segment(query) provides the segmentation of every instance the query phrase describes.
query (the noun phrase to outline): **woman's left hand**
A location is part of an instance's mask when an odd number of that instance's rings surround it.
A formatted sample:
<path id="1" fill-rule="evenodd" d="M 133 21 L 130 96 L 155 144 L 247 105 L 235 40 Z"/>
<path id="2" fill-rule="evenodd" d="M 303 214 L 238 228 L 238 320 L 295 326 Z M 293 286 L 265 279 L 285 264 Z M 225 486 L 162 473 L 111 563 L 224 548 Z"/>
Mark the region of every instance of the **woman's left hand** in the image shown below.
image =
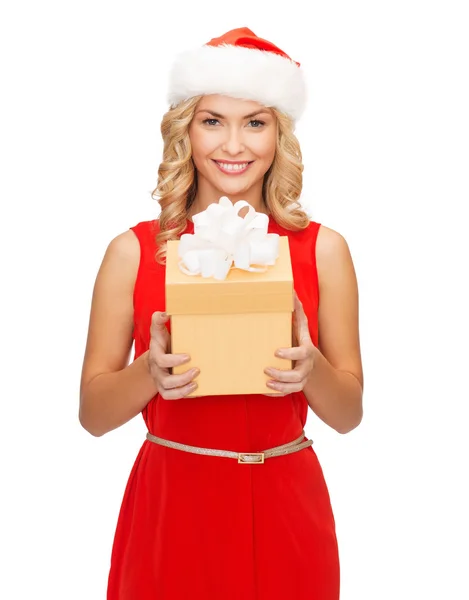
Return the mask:
<path id="1" fill-rule="evenodd" d="M 274 396 L 283 396 L 295 392 L 302 391 L 314 367 L 314 354 L 316 349 L 312 342 L 308 326 L 308 321 L 301 302 L 298 297 L 295 290 L 294 295 L 293 330 L 294 340 L 294 347 L 290 348 L 281 348 L 276 351 L 276 356 L 294 361 L 294 368 L 290 370 L 281 370 L 270 367 L 263 371 L 273 379 L 267 381 L 267 386 L 282 394 L 271 394 Z"/>

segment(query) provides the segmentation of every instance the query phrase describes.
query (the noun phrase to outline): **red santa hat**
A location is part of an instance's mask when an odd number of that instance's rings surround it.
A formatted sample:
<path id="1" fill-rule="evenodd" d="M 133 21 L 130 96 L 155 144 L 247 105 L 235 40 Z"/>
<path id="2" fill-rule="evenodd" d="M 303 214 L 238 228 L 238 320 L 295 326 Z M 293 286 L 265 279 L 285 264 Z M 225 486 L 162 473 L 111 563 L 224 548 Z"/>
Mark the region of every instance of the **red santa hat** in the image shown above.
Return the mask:
<path id="1" fill-rule="evenodd" d="M 221 94 L 237 98 L 256 101 L 266 106 L 274 107 L 290 116 L 295 122 L 301 115 L 305 107 L 306 99 L 306 88 L 302 70 L 299 63 L 293 60 L 283 51 L 272 43 L 257 36 L 247 27 L 234 29 L 198 48 L 186 51 L 178 55 L 170 71 L 168 99 L 171 106 L 194 96 L 210 94 Z"/>

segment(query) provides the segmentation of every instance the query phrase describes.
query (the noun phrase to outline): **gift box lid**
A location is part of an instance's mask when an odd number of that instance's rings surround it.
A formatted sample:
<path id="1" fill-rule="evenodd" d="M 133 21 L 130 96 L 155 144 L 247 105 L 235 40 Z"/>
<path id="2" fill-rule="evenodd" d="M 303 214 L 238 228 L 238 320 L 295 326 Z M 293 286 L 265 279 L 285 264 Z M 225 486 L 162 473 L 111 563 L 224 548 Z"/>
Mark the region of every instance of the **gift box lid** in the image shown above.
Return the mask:
<path id="1" fill-rule="evenodd" d="M 293 278 L 288 236 L 279 236 L 279 256 L 274 265 L 267 267 L 267 271 L 260 273 L 246 271 L 239 269 L 231 269 L 225 280 L 221 281 L 213 278 L 205 278 L 200 275 L 191 276 L 182 272 L 179 267 L 178 240 L 167 241 L 166 270 L 166 311 L 169 315 L 192 314 L 218 314 L 293 311 Z"/>

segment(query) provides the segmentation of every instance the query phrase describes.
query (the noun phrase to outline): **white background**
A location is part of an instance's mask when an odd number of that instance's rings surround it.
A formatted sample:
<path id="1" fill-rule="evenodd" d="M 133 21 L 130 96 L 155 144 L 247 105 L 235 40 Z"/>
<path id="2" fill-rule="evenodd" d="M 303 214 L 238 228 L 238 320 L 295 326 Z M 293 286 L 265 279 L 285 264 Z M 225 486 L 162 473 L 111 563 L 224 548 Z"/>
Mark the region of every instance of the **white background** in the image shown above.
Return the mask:
<path id="1" fill-rule="evenodd" d="M 0 597 L 9 600 L 32 598 L 102 600 L 105 596 L 112 540 L 125 483 L 146 431 L 141 416 L 101 438 L 93 438 L 78 423 L 79 384 L 93 283 L 108 242 L 132 225 L 157 216 L 158 205 L 151 197 L 162 149 L 159 126 L 166 104 L 166 75 L 175 52 L 202 44 L 232 28 L 244 26 L 277 44 L 303 65 L 310 93 L 307 111 L 297 128 L 305 163 L 303 202 L 315 220 L 339 231 L 349 243 L 359 281 L 361 345 L 365 377 L 364 420 L 353 432 L 341 437 L 309 411 L 307 434 L 312 437 L 328 483 L 336 519 L 341 561 L 342 600 L 468 599 L 468 536 L 467 363 L 468 359 L 467 224 L 469 145 L 468 20 L 464 1 L 312 1 L 306 17 L 304 2 L 181 2 L 84 0 L 77 2 L 4 2 L 0 13 L 1 91 L 2 375 L 0 379 L 2 464 Z"/>

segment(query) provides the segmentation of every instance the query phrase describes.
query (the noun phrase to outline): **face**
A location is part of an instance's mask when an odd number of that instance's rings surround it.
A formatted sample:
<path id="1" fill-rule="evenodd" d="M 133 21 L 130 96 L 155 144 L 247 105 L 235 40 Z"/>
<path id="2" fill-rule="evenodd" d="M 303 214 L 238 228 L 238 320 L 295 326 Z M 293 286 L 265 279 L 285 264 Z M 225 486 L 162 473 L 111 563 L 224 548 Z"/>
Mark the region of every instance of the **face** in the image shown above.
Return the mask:
<path id="1" fill-rule="evenodd" d="M 271 110 L 254 101 L 241 100 L 221 95 L 205 95 L 199 102 L 189 129 L 189 134 L 192 147 L 192 157 L 198 173 L 198 195 L 216 203 L 221 195 L 226 195 L 233 201 L 243 199 L 254 205 L 258 205 L 261 200 L 263 179 L 273 161 L 276 149 L 277 124 L 275 116 Z"/>

